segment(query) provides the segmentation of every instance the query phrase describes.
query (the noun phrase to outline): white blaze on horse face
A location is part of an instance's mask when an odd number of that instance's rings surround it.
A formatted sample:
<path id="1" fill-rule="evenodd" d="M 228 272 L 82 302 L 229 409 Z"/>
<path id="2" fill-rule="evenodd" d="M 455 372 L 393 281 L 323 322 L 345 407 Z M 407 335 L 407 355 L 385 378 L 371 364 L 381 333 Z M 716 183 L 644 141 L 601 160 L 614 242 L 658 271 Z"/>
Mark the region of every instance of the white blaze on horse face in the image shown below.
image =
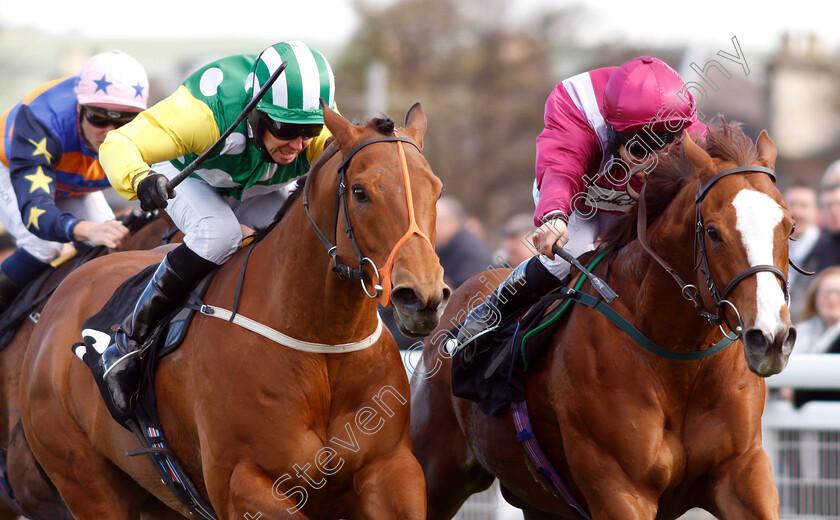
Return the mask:
<path id="1" fill-rule="evenodd" d="M 774 232 L 777 225 L 782 221 L 783 211 L 779 204 L 766 194 L 753 190 L 744 189 L 737 194 L 732 203 L 736 212 L 736 229 L 740 232 L 750 266 L 765 265 L 774 265 Z M 757 311 L 755 327 L 771 334 L 785 328 L 780 315 L 782 307 L 786 304 L 784 293 L 776 276 L 769 272 L 759 272 L 755 275 L 757 282 L 757 292 L 756 297 Z"/>

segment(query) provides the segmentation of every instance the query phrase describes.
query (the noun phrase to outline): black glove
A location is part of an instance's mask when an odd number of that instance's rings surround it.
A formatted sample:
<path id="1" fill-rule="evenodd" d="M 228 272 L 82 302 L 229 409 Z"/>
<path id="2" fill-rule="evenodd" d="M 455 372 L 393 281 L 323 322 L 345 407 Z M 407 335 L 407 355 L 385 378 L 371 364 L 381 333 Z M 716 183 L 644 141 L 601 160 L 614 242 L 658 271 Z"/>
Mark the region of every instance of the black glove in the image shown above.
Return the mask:
<path id="1" fill-rule="evenodd" d="M 138 186 L 136 192 L 141 205 L 141 209 L 145 211 L 152 211 L 156 209 L 162 209 L 167 207 L 167 200 L 175 196 L 174 189 L 167 190 L 168 179 L 163 175 L 151 171 L 148 176 L 141 181 Z"/>

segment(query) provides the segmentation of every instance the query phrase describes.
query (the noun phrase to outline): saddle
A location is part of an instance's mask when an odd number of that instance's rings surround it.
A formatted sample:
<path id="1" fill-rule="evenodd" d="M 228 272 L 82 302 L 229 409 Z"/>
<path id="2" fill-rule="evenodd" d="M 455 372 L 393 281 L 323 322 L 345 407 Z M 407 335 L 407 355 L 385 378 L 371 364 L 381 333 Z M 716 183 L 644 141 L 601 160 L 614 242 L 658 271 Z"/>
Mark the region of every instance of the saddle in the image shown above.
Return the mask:
<path id="1" fill-rule="evenodd" d="M 57 286 L 57 283 L 47 291 L 43 290 L 58 267 L 69 261 L 75 260 L 74 269 L 97 254 L 91 255 L 93 250 L 89 250 L 80 256 L 71 258 L 62 257 L 23 288 L 5 312 L 0 317 L 0 350 L 4 349 L 11 342 L 23 320 L 28 318 L 36 324 L 39 318 L 39 314 L 36 310 L 50 296 Z"/>
<path id="2" fill-rule="evenodd" d="M 168 447 L 158 413 L 155 385 L 156 368 L 160 360 L 178 348 L 185 338 L 193 317 L 205 307 L 203 298 L 218 269 L 211 272 L 198 283 L 181 306 L 176 309 L 155 328 L 146 343 L 141 383 L 134 393 L 132 415 L 126 415 L 115 406 L 103 378 L 104 372 L 99 362 L 102 352 L 115 341 L 115 335 L 121 323 L 132 313 L 136 302 L 157 268 L 159 264 L 152 264 L 120 285 L 115 292 L 98 313 L 84 321 L 82 331 L 83 341 L 72 345 L 72 351 L 87 365 L 93 376 L 100 394 L 110 414 L 118 423 L 136 436 L 142 447 L 128 452 L 128 456 L 147 455 L 164 483 L 178 500 L 187 507 L 196 518 L 207 520 L 217 520 L 211 505 L 203 498 L 189 478 L 175 455 Z M 238 304 L 239 292 L 251 249 L 247 254 L 243 263 L 234 303 L 234 314 Z M 259 237 L 254 241 L 246 240 L 243 245 L 256 243 Z"/>
<path id="3" fill-rule="evenodd" d="M 567 310 L 576 299 L 577 291 L 582 285 L 586 277 L 579 276 L 571 281 L 577 286 L 574 290 L 564 286 L 542 297 L 530 307 L 512 315 L 494 331 L 456 351 L 452 358 L 451 381 L 453 395 L 476 402 L 484 414 L 494 415 L 510 410 L 511 404 L 525 400 L 525 377 L 529 369 L 536 365 L 544 354 L 556 329 L 562 324 Z M 598 251 L 582 255 L 581 261 L 585 262 L 597 255 Z M 450 331 L 451 337 L 457 337 L 457 327 Z M 601 255 L 590 266 L 590 270 L 601 259 Z"/>
<path id="4" fill-rule="evenodd" d="M 115 335 L 120 323 L 133 312 L 134 305 L 155 271 L 157 264 L 152 264 L 122 284 L 98 313 L 85 320 L 82 331 L 82 341 L 71 346 L 74 354 L 87 364 L 93 375 L 105 403 L 113 418 L 129 431 L 128 420 L 132 418 L 120 412 L 114 405 L 102 377 L 103 371 L 99 361 L 102 351 L 115 341 Z M 155 369 L 159 360 L 176 349 L 182 343 L 194 315 L 216 271 L 213 271 L 201 281 L 197 285 L 189 295 L 186 302 L 155 328 L 149 340 L 149 348 L 144 356 L 146 360 L 143 381 L 136 395 L 136 409 L 138 415 L 148 414 L 147 419 L 158 422 L 153 390 Z M 142 391 L 151 388 L 151 392 Z"/>
<path id="5" fill-rule="evenodd" d="M 560 313 L 566 310 L 563 292 L 554 292 L 543 297 L 529 308 L 500 324 L 498 329 L 456 351 L 452 359 L 451 380 L 453 395 L 474 401 L 485 414 L 494 415 L 510 410 L 510 403 L 525 400 L 525 374 L 531 366 L 537 363 L 549 344 L 550 338 L 560 321 Z M 532 331 L 538 333 L 524 341 Z M 457 336 L 457 327 L 450 333 Z"/>

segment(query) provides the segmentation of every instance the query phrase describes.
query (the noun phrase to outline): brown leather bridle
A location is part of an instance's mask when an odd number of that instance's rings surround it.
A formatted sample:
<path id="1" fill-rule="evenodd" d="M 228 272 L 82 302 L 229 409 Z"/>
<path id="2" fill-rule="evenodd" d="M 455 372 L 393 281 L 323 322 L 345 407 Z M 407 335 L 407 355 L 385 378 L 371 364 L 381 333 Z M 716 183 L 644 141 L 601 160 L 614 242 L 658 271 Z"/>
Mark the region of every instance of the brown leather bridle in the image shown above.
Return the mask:
<path id="1" fill-rule="evenodd" d="M 311 215 L 309 209 L 308 195 L 317 170 L 310 172 L 305 182 L 302 200 L 306 213 L 318 237 L 326 247 L 333 261 L 332 269 L 341 278 L 360 279 L 365 294 L 371 298 L 383 297 L 382 305 L 386 307 L 390 305 L 390 294 L 392 286 L 391 275 L 394 260 L 399 249 L 414 235 L 420 236 L 430 247 L 434 247 L 426 234 L 417 226 L 413 202 L 411 186 L 406 157 L 402 142 L 409 143 L 419 150 L 419 146 L 412 140 L 401 136 L 394 130 L 395 135 L 367 140 L 358 145 L 347 154 L 339 165 L 337 171 L 333 241 L 332 242 L 321 232 Z M 395 244 L 382 268 L 378 269 L 374 261 L 361 253 L 350 222 L 346 183 L 347 171 L 350 161 L 358 151 L 367 146 L 378 142 L 396 142 L 403 176 L 409 220 L 409 226 L 406 232 Z M 343 216 L 345 224 L 345 232 L 353 247 L 359 267 L 353 268 L 345 264 L 338 254 L 336 242 L 340 206 L 343 206 Z M 373 269 L 376 279 L 371 281 L 373 292 L 369 291 L 364 280 L 365 276 L 364 267 L 368 263 Z"/>
<path id="2" fill-rule="evenodd" d="M 645 185 L 642 189 L 638 204 L 637 235 L 641 245 L 674 279 L 680 286 L 683 297 L 693 303 L 698 314 L 711 324 L 720 326 L 725 319 L 724 307 L 728 306 L 733 310 L 738 318 L 738 324 L 734 327 L 729 327 L 735 334 L 736 339 L 743 333 L 743 325 L 737 308 L 726 298 L 741 281 L 759 272 L 770 272 L 781 280 L 786 301 L 789 301 L 788 284 L 785 274 L 774 265 L 758 265 L 749 267 L 732 278 L 720 292 L 712 275 L 705 248 L 703 219 L 698 207 L 711 187 L 722 178 L 733 174 L 759 172 L 768 174 L 775 184 L 775 170 L 760 166 L 741 166 L 722 171 L 701 186 L 695 198 L 695 236 L 693 257 L 697 260 L 693 270 L 702 272 L 705 278 L 707 288 L 715 304 L 716 312 L 712 314 L 705 309 L 696 286 L 684 282 L 676 271 L 656 253 L 651 248 L 646 239 L 646 224 Z"/>

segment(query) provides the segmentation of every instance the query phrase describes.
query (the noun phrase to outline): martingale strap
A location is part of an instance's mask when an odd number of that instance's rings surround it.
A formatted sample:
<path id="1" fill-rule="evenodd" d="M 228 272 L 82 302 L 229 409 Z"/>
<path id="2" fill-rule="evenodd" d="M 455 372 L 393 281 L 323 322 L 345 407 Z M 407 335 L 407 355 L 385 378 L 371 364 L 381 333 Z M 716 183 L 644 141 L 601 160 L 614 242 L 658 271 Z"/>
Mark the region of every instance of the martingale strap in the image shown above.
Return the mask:
<path id="1" fill-rule="evenodd" d="M 578 518 L 585 520 L 591 520 L 591 517 L 586 510 L 576 499 L 557 473 L 544 453 L 536 439 L 531 426 L 525 401 L 511 403 L 511 407 L 518 440 L 522 445 L 529 459 L 539 475 L 548 486 L 550 490 L 570 508 L 574 511 Z"/>
<path id="2" fill-rule="evenodd" d="M 739 338 L 727 336 L 711 347 L 702 350 L 691 352 L 675 352 L 661 347 L 654 343 L 616 311 L 601 299 L 579 291 L 586 280 L 586 275 L 582 275 L 573 289 L 568 287 L 563 287 L 558 290 L 561 299 L 565 300 L 563 305 L 553 318 L 528 332 L 522 340 L 521 351 L 524 365 L 527 371 L 528 364 L 525 354 L 525 343 L 548 327 L 564 313 L 572 303 L 580 303 L 597 310 L 627 334 L 637 343 L 647 350 L 657 355 L 670 359 L 681 361 L 690 361 L 702 359 L 711 356 L 724 349 Z M 589 265 L 590 271 L 607 255 L 605 251 L 592 260 Z"/>

